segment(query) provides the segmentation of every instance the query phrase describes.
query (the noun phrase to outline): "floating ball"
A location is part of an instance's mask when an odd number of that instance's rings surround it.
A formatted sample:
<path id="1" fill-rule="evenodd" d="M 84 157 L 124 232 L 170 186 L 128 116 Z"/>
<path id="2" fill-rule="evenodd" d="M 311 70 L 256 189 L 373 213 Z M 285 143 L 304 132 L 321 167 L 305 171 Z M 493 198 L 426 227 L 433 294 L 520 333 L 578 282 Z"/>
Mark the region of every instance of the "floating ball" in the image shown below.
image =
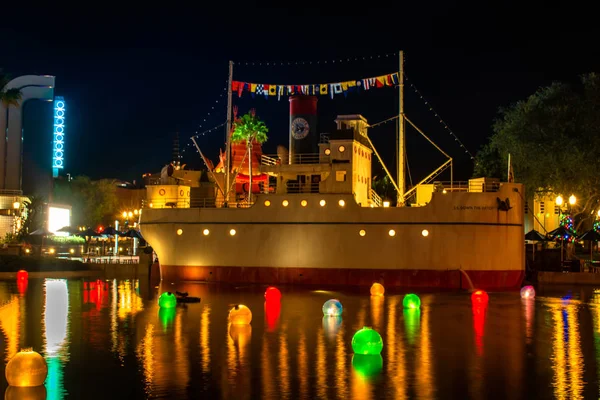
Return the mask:
<path id="1" fill-rule="evenodd" d="M 420 308 L 421 302 L 419 297 L 415 294 L 406 294 L 403 300 L 403 307 L 409 309 L 416 309 Z"/>
<path id="2" fill-rule="evenodd" d="M 5 370 L 5 375 L 9 385 L 17 387 L 33 387 L 43 385 L 48 373 L 48 368 L 45 359 L 38 353 L 30 349 L 26 349 L 17 353 L 8 363 Z"/>
<path id="3" fill-rule="evenodd" d="M 533 286 L 527 285 L 529 286 L 524 286 L 520 291 L 520 295 L 522 299 L 534 299 L 536 294 Z"/>
<path id="4" fill-rule="evenodd" d="M 471 298 L 474 305 L 482 305 L 487 304 L 489 300 L 489 296 L 488 295 L 485 291 L 481 290 L 477 290 L 472 294 Z"/>
<path id="5" fill-rule="evenodd" d="M 252 317 L 252 312 L 247 306 L 243 305 L 236 305 L 230 310 L 228 318 L 229 323 L 236 325 L 246 325 L 251 323 Z"/>
<path id="6" fill-rule="evenodd" d="M 28 279 L 28 272 L 24 270 L 19 270 L 16 275 L 17 282 L 18 281 L 24 281 Z"/>
<path id="7" fill-rule="evenodd" d="M 269 286 L 266 290 L 264 296 L 266 301 L 280 301 L 281 297 L 281 292 L 275 287 Z"/>
<path id="8" fill-rule="evenodd" d="M 352 366 L 355 371 L 362 377 L 367 378 L 372 377 L 378 374 L 381 370 L 383 365 L 383 361 L 382 356 L 378 354 L 376 355 L 354 354 L 352 358 Z"/>
<path id="9" fill-rule="evenodd" d="M 379 283 L 373 283 L 373 284 L 370 289 L 370 294 L 373 296 L 383 296 L 385 291 L 384 286 Z"/>
<path id="10" fill-rule="evenodd" d="M 341 316 L 343 309 L 342 305 L 340 301 L 336 299 L 331 299 L 326 301 L 323 305 L 322 310 L 324 315 L 327 316 Z"/>
<path id="11" fill-rule="evenodd" d="M 355 333 L 352 339 L 352 348 L 355 354 L 374 355 L 378 355 L 381 353 L 383 346 L 383 341 L 379 333 L 371 328 L 368 327 L 364 327 Z"/>
<path id="12" fill-rule="evenodd" d="M 9 386 L 5 393 L 4 400 L 46 400 L 47 394 L 46 387 L 43 385 L 33 387 L 21 387 Z"/>
<path id="13" fill-rule="evenodd" d="M 172 308 L 176 307 L 177 303 L 177 301 L 176 297 L 173 293 L 169 292 L 165 292 L 160 295 L 158 302 L 160 308 Z"/>

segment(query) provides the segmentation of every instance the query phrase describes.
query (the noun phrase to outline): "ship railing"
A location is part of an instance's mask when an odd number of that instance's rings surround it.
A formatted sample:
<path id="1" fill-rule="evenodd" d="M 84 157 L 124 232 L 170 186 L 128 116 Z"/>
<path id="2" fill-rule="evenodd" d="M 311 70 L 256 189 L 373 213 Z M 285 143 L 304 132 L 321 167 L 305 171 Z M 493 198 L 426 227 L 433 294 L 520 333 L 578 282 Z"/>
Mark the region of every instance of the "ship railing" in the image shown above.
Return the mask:
<path id="1" fill-rule="evenodd" d="M 291 194 L 308 193 L 319 193 L 319 182 L 300 183 L 302 182 L 287 182 L 286 187 L 287 193 Z"/>
<path id="2" fill-rule="evenodd" d="M 434 187 L 434 191 L 439 192 L 444 192 L 444 190 L 447 192 L 467 192 L 469 189 L 469 183 L 466 181 L 434 181 L 433 183 Z"/>
<path id="3" fill-rule="evenodd" d="M 190 207 L 193 208 L 216 208 L 218 205 L 219 207 L 223 204 L 217 204 L 223 202 L 218 202 L 216 198 L 215 197 L 211 197 L 209 198 L 192 198 L 190 201 Z"/>
<path id="4" fill-rule="evenodd" d="M 382 198 L 372 189 L 370 189 L 368 193 L 368 197 L 372 202 L 374 206 L 378 207 L 382 207 L 383 203 Z"/>
<path id="5" fill-rule="evenodd" d="M 263 155 L 265 154 L 261 155 L 261 164 L 264 165 L 276 165 L 281 163 L 280 157 L 276 156 Z"/>
<path id="6" fill-rule="evenodd" d="M 159 199 L 147 200 L 142 203 L 143 208 L 190 208 L 190 198 L 182 198 L 178 197 L 174 198 L 163 197 Z"/>
<path id="7" fill-rule="evenodd" d="M 309 153 L 307 154 L 294 154 L 292 158 L 292 164 L 312 164 L 329 163 L 329 157 L 324 157 L 317 153 Z M 261 155 L 261 165 L 274 165 L 287 164 L 288 158 L 286 156 L 285 163 L 283 159 L 277 155 Z"/>
<path id="8" fill-rule="evenodd" d="M 320 133 L 319 142 L 320 143 L 329 143 L 330 139 L 330 134 L 328 133 Z"/>

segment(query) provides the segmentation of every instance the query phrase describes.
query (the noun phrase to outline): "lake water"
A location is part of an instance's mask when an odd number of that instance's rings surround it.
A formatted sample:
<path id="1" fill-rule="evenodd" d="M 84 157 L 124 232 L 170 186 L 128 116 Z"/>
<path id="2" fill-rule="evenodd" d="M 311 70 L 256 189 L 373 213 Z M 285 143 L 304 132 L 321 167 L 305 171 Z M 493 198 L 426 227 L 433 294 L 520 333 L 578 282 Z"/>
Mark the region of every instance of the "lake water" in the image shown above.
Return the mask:
<path id="1" fill-rule="evenodd" d="M 388 290 L 383 298 L 371 298 L 368 288 L 345 291 L 316 290 L 299 287 L 282 287 L 281 305 L 264 305 L 264 286 L 236 286 L 195 283 L 154 285 L 145 280 L 73 280 L 30 279 L 25 286 L 12 281 L 0 281 L 0 349 L 5 364 L 20 348 L 31 347 L 46 357 L 49 371 L 44 399 L 142 399 L 146 398 L 209 399 L 313 399 L 448 398 L 467 399 L 598 398 L 600 369 L 600 292 L 591 287 L 570 291 L 566 288 L 539 288 L 535 301 L 521 301 L 518 292 L 489 294 L 488 306 L 473 306 L 468 292 L 420 293 L 422 309 L 409 311 L 402 309 L 403 290 Z M 384 345 L 381 357 L 353 357 L 351 342 L 354 331 L 369 325 L 382 334 Z M 186 291 L 202 299 L 201 303 L 178 306 L 174 311 L 158 310 L 157 293 L 170 290 Z M 239 302 L 251 308 L 254 317 L 250 326 L 227 328 L 228 309 Z M 323 318 L 321 305 L 330 298 L 338 298 L 344 305 L 343 318 Z M 6 379 L 0 378 L 0 391 L 7 391 Z"/>

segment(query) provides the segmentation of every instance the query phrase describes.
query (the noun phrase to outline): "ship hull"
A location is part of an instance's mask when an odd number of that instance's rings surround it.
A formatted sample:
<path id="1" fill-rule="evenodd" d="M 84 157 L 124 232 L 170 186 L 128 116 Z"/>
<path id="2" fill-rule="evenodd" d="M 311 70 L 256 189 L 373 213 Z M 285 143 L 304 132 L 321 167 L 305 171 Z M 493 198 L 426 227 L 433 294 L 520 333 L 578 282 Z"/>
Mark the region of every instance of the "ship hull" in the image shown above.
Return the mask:
<path id="1" fill-rule="evenodd" d="M 467 271 L 451 270 L 440 271 L 436 270 L 416 269 L 398 270 L 376 269 L 305 268 L 263 267 L 232 267 L 181 265 L 160 265 L 161 279 L 167 282 L 188 281 L 269 284 L 293 284 L 339 286 L 367 286 L 377 281 L 389 287 L 452 289 L 467 289 L 476 288 L 490 290 L 509 290 L 519 288 L 524 278 L 524 270 L 504 270 L 496 271 L 474 270 Z"/>
<path id="2" fill-rule="evenodd" d="M 351 195 L 319 194 L 258 196 L 254 205 L 246 209 L 217 208 L 159 209 L 144 210 L 141 223 L 142 234 L 159 256 L 162 280 L 173 282 L 185 280 L 242 283 L 329 285 L 369 285 L 377 281 L 389 286 L 458 289 L 472 286 L 484 289 L 509 289 L 519 287 L 524 277 L 525 254 L 523 223 L 522 185 L 504 183 L 497 192 L 434 194 L 430 203 L 423 207 L 377 208 L 360 207 Z M 498 199 L 509 199 L 510 209 L 506 211 L 498 207 Z"/>

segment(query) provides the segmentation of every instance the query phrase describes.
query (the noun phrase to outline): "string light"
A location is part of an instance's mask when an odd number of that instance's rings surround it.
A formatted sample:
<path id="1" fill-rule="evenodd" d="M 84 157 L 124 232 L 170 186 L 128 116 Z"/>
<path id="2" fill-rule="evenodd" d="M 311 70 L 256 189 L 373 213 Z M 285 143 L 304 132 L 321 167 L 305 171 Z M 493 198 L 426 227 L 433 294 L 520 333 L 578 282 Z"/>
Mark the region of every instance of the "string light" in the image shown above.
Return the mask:
<path id="1" fill-rule="evenodd" d="M 471 160 L 475 159 L 472 153 L 467 149 L 463 143 L 457 136 L 448 126 L 448 125 L 441 117 L 433 108 L 429 102 L 425 99 L 420 91 L 416 87 L 413 83 L 409 82 L 410 86 L 414 91 L 424 102 L 424 103 L 439 121 L 439 122 L 449 134 L 453 136 L 454 139 L 464 151 L 464 152 L 470 156 Z M 410 79 L 404 74 L 405 79 L 408 81 Z"/>
<path id="2" fill-rule="evenodd" d="M 237 62 L 236 65 L 257 66 L 266 66 L 273 67 L 299 65 L 312 65 L 333 64 L 365 61 L 379 59 L 392 58 L 399 55 L 397 51 L 392 53 L 385 53 L 373 55 L 356 56 L 335 58 L 336 59 L 320 60 L 285 61 L 245 61 Z"/>
<path id="3" fill-rule="evenodd" d="M 222 127 L 226 125 L 227 122 L 225 120 L 225 122 L 199 133 L 198 134 L 191 137 L 190 139 L 191 141 L 191 138 L 198 138 L 201 136 L 205 136 L 205 134 L 210 133 L 217 130 Z M 192 143 L 189 143 L 185 146 L 189 147 L 192 146 Z M 186 149 L 185 147 L 182 151 L 182 153 L 186 151 Z"/>

